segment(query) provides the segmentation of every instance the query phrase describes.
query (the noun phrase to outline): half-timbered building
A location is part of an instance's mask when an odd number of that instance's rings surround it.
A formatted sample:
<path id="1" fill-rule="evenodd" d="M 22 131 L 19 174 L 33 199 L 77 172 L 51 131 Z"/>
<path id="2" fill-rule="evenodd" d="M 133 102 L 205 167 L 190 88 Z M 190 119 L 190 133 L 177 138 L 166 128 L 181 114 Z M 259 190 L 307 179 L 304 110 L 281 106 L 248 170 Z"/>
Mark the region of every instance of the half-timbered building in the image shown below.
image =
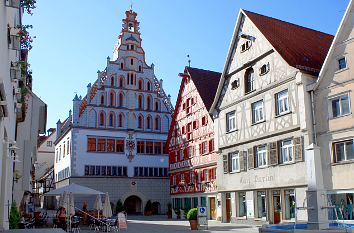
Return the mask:
<path id="1" fill-rule="evenodd" d="M 56 153 L 54 167 L 56 187 L 61 187 L 70 183 L 76 183 L 109 193 L 111 200 L 115 203 L 120 199 L 128 213 L 143 213 L 146 202 L 150 200 L 154 204 L 154 213 L 167 212 L 167 205 L 170 201 L 168 175 L 168 155 L 163 148 L 168 134 L 173 108 L 170 102 L 170 97 L 165 94 L 162 85 L 162 80 L 158 80 L 154 73 L 154 64 L 147 65 L 140 32 L 139 23 L 136 18 L 137 14 L 131 9 L 125 12 L 126 16 L 123 20 L 122 29 L 118 43 L 115 47 L 112 59 L 107 58 L 107 67 L 102 71 L 98 71 L 96 81 L 87 85 L 87 93 L 83 98 L 76 95 L 73 100 L 73 111 L 69 112 L 68 118 L 57 123 L 57 139 L 55 143 L 55 149 Z"/>
<path id="2" fill-rule="evenodd" d="M 179 74 L 182 78 L 174 115 L 170 129 L 167 144 L 169 148 L 170 190 L 174 209 L 188 209 L 193 207 L 202 206 L 207 207 L 209 219 L 216 219 L 216 200 L 217 196 L 216 171 L 217 156 L 214 150 L 214 131 L 213 120 L 209 114 L 209 110 L 215 95 L 218 83 L 220 79 L 221 73 L 189 67 L 185 67 L 184 73 Z"/>
<path id="3" fill-rule="evenodd" d="M 213 114 L 215 133 L 215 147 L 219 154 L 218 159 L 217 180 L 219 196 L 221 221 L 226 222 L 244 220 L 250 221 L 257 220 L 275 223 L 298 220 L 307 220 L 307 214 L 305 210 L 296 211 L 296 207 L 306 206 L 306 194 L 307 186 L 305 156 L 305 148 L 312 143 L 313 137 L 310 94 L 305 90 L 308 84 L 315 82 L 333 38 L 331 35 L 283 21 L 247 11 L 241 10 L 239 14 L 225 64 L 224 69 L 210 113 Z"/>

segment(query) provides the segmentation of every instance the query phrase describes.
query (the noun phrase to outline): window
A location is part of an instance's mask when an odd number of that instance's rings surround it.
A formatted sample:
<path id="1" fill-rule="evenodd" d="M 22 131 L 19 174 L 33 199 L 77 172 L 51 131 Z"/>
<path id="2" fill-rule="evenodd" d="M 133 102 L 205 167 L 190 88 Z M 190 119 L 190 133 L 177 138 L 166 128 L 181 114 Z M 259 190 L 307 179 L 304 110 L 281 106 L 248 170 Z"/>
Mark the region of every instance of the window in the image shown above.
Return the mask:
<path id="1" fill-rule="evenodd" d="M 204 169 L 203 172 L 203 181 L 210 181 L 209 178 L 209 170 L 208 169 Z"/>
<path id="2" fill-rule="evenodd" d="M 100 126 L 104 126 L 105 124 L 105 116 L 103 112 L 101 112 L 100 115 Z"/>
<path id="3" fill-rule="evenodd" d="M 111 86 L 114 86 L 114 77 L 111 77 Z"/>
<path id="4" fill-rule="evenodd" d="M 263 167 L 267 165 L 267 150 L 266 145 L 262 145 L 257 147 L 256 148 L 256 167 Z"/>
<path id="5" fill-rule="evenodd" d="M 182 148 L 180 151 L 180 159 L 181 161 L 184 160 L 184 152 Z"/>
<path id="6" fill-rule="evenodd" d="M 281 163 L 285 163 L 292 162 L 294 160 L 293 151 L 293 141 L 292 139 L 288 139 L 280 142 L 280 148 L 281 146 L 280 151 L 281 157 L 280 155 Z"/>
<path id="7" fill-rule="evenodd" d="M 159 102 L 157 100 L 155 103 L 155 111 L 159 111 Z"/>
<path id="8" fill-rule="evenodd" d="M 101 152 L 105 152 L 106 150 L 106 139 L 98 139 L 97 150 L 97 151 Z"/>
<path id="9" fill-rule="evenodd" d="M 160 130 L 160 118 L 158 115 L 155 119 L 155 130 Z"/>
<path id="10" fill-rule="evenodd" d="M 288 94 L 288 90 L 284 90 L 276 94 L 276 114 L 279 115 L 289 112 L 289 107 Z"/>
<path id="11" fill-rule="evenodd" d="M 151 91 L 151 84 L 149 80 L 147 83 L 147 90 L 150 91 Z"/>
<path id="12" fill-rule="evenodd" d="M 88 151 L 96 151 L 96 138 L 88 138 Z"/>
<path id="13" fill-rule="evenodd" d="M 172 178 L 172 185 L 176 185 L 176 177 L 175 174 Z"/>
<path id="14" fill-rule="evenodd" d="M 63 148 L 63 159 L 65 156 L 66 148 L 65 143 L 64 141 Z"/>
<path id="15" fill-rule="evenodd" d="M 123 63 L 120 63 L 120 69 L 124 69 L 124 67 Z"/>
<path id="16" fill-rule="evenodd" d="M 332 112 L 333 118 L 343 116 L 350 113 L 350 105 L 349 96 L 348 94 L 344 94 L 344 95 L 339 96 L 331 99 L 332 107 Z"/>
<path id="17" fill-rule="evenodd" d="M 232 153 L 231 156 L 231 172 L 239 172 L 240 170 L 240 163 L 239 154 L 238 152 L 236 153 Z"/>
<path id="18" fill-rule="evenodd" d="M 85 167 L 85 176 L 88 176 L 89 174 L 89 166 L 87 165 L 85 165 L 84 169 Z"/>
<path id="19" fill-rule="evenodd" d="M 70 140 L 68 137 L 67 142 L 67 154 L 69 154 L 71 150 L 70 144 Z"/>
<path id="20" fill-rule="evenodd" d="M 179 152 L 175 151 L 175 162 L 178 162 L 178 153 Z"/>
<path id="21" fill-rule="evenodd" d="M 151 116 L 148 116 L 147 119 L 147 127 L 146 125 L 147 129 L 151 129 Z"/>
<path id="22" fill-rule="evenodd" d="M 234 80 L 231 84 L 231 89 L 233 90 L 238 88 L 239 86 L 239 79 Z"/>
<path id="23" fill-rule="evenodd" d="M 352 139 L 344 141 L 333 143 L 334 157 L 334 162 L 348 161 L 354 159 L 354 146 L 353 139 Z"/>
<path id="24" fill-rule="evenodd" d="M 118 119 L 118 127 L 123 127 L 123 118 L 122 114 L 119 114 Z"/>
<path id="25" fill-rule="evenodd" d="M 141 90 L 143 89 L 143 82 L 144 81 L 140 80 L 138 82 L 138 89 Z M 140 67 L 140 66 L 139 65 L 139 67 Z"/>
<path id="26" fill-rule="evenodd" d="M 233 111 L 226 114 L 226 130 L 227 132 L 231 132 L 236 130 L 236 115 L 235 111 Z"/>
<path id="27" fill-rule="evenodd" d="M 147 110 L 151 110 L 151 99 L 149 95 L 147 98 Z"/>
<path id="28" fill-rule="evenodd" d="M 245 43 L 244 42 L 241 46 L 241 52 L 245 52 L 246 51 L 251 47 L 252 43 L 250 40 L 246 40 Z"/>
<path id="29" fill-rule="evenodd" d="M 142 66 L 140 64 L 138 70 L 139 68 L 139 72 L 142 72 Z"/>
<path id="30" fill-rule="evenodd" d="M 134 60 L 132 58 L 131 60 L 131 65 L 133 65 L 134 64 Z"/>
<path id="31" fill-rule="evenodd" d="M 161 142 L 154 142 L 154 153 L 158 155 L 160 155 L 162 151 L 161 148 Z"/>
<path id="32" fill-rule="evenodd" d="M 193 121 L 193 129 L 197 129 L 198 127 L 198 120 L 194 120 L 196 121 Z"/>
<path id="33" fill-rule="evenodd" d="M 143 109 L 143 97 L 144 96 L 140 95 L 138 97 L 138 109 Z"/>
<path id="34" fill-rule="evenodd" d="M 194 184 L 195 180 L 195 175 L 193 170 L 191 173 L 190 171 L 189 183 Z"/>
<path id="35" fill-rule="evenodd" d="M 123 107 L 123 103 L 124 97 L 122 93 L 120 93 L 119 96 L 118 101 L 119 107 Z"/>
<path id="36" fill-rule="evenodd" d="M 114 117 L 113 113 L 110 113 L 109 120 L 109 126 L 112 127 L 114 126 Z"/>
<path id="37" fill-rule="evenodd" d="M 137 144 L 137 153 L 140 154 L 144 154 L 145 152 L 145 142 L 143 141 L 138 141 Z"/>
<path id="38" fill-rule="evenodd" d="M 123 87 L 124 86 L 124 82 L 123 77 L 120 77 L 119 82 L 119 87 Z M 121 63 L 121 69 L 123 69 L 123 63 Z"/>
<path id="39" fill-rule="evenodd" d="M 260 218 L 266 218 L 267 214 L 266 207 L 266 195 L 264 191 L 258 191 L 257 194 L 257 217 Z"/>
<path id="40" fill-rule="evenodd" d="M 141 129 L 143 128 L 143 118 L 144 117 L 140 116 L 138 118 L 138 128 Z"/>
<path id="41" fill-rule="evenodd" d="M 202 118 L 202 124 L 203 126 L 207 125 L 207 118 L 208 117 L 204 116 Z"/>
<path id="42" fill-rule="evenodd" d="M 338 70 L 345 69 L 347 66 L 345 57 L 341 57 L 343 58 L 338 59 Z"/>
<path id="43" fill-rule="evenodd" d="M 47 147 L 52 147 L 52 141 L 47 141 Z"/>
<path id="44" fill-rule="evenodd" d="M 263 100 L 256 102 L 252 104 L 252 122 L 255 123 L 261 122 L 264 121 L 264 105 Z"/>
<path id="45" fill-rule="evenodd" d="M 153 154 L 153 142 L 151 142 L 147 141 L 146 144 L 146 154 Z"/>
<path id="46" fill-rule="evenodd" d="M 119 153 L 124 153 L 124 140 L 116 140 L 116 152 Z"/>
<path id="47" fill-rule="evenodd" d="M 254 72 L 253 68 L 250 68 L 246 70 L 244 80 L 245 78 L 245 92 L 246 94 L 251 92 L 255 90 L 255 81 Z"/>
<path id="48" fill-rule="evenodd" d="M 110 102 L 111 106 L 114 106 L 115 104 L 115 95 L 112 91 L 110 94 Z"/>
<path id="49" fill-rule="evenodd" d="M 239 199 L 238 208 L 238 217 L 242 217 L 246 216 L 247 209 L 246 208 L 246 193 L 244 192 L 239 192 L 238 195 L 238 201 Z"/>
<path id="50" fill-rule="evenodd" d="M 104 105 L 104 95 L 101 95 L 101 100 L 100 98 L 101 103 L 100 101 L 101 105 Z"/>
<path id="51" fill-rule="evenodd" d="M 95 175 L 95 166 L 90 166 L 89 176 L 90 175 Z"/>
<path id="52" fill-rule="evenodd" d="M 260 71 L 260 75 L 264 75 L 269 72 L 270 68 L 270 67 L 269 63 L 262 65 L 259 71 Z"/>
<path id="53" fill-rule="evenodd" d="M 296 206 L 295 195 L 294 190 L 285 190 L 285 219 L 288 220 L 295 220 L 295 212 Z"/>
<path id="54" fill-rule="evenodd" d="M 214 139 L 210 139 L 212 140 L 209 140 L 209 152 L 215 151 L 214 150 Z"/>
<path id="55" fill-rule="evenodd" d="M 113 139 L 107 139 L 107 152 L 114 152 L 115 146 L 115 140 Z"/>

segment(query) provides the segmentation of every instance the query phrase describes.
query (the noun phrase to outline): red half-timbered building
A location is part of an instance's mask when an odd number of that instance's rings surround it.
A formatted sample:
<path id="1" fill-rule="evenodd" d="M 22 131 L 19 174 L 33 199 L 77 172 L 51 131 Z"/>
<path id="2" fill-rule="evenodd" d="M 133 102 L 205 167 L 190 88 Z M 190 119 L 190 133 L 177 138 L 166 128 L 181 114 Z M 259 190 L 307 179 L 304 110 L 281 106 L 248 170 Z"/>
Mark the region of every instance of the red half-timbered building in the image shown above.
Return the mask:
<path id="1" fill-rule="evenodd" d="M 216 175 L 217 159 L 217 155 L 214 150 L 214 127 L 212 118 L 208 113 L 214 98 L 221 74 L 216 72 L 189 67 L 186 67 L 183 73 L 179 75 L 182 79 L 175 109 L 175 112 L 169 132 L 167 143 L 169 147 L 170 190 L 174 209 L 186 209 L 199 206 L 206 206 L 208 210 L 208 217 L 211 219 L 216 219 L 217 193 Z"/>

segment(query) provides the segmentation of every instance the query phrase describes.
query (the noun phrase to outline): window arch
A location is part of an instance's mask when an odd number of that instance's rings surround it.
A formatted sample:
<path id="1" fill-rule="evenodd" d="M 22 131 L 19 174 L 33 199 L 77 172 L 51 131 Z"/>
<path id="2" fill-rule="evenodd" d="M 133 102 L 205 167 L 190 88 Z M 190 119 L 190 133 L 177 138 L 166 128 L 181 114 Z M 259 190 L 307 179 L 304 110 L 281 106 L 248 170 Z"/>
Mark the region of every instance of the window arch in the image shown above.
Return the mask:
<path id="1" fill-rule="evenodd" d="M 157 116 L 155 118 L 155 130 L 160 130 L 160 125 L 161 123 L 160 118 L 161 117 Z"/>
<path id="2" fill-rule="evenodd" d="M 119 107 L 123 107 L 124 101 L 124 97 L 123 93 L 119 93 L 118 103 Z"/>
<path id="3" fill-rule="evenodd" d="M 152 121 L 151 123 L 151 117 L 150 114 L 147 118 L 147 127 L 146 125 L 147 129 L 151 129 L 152 128 L 151 125 Z"/>
<path id="4" fill-rule="evenodd" d="M 143 109 L 143 97 L 144 96 L 140 95 L 138 97 L 138 109 Z"/>
<path id="5" fill-rule="evenodd" d="M 140 79 L 138 82 L 138 88 L 139 90 L 143 90 L 143 81 Z"/>
<path id="6" fill-rule="evenodd" d="M 105 102 L 104 98 L 104 94 L 101 95 L 100 104 L 103 105 L 104 105 L 104 100 Z"/>
<path id="7" fill-rule="evenodd" d="M 149 80 L 147 83 L 147 90 L 150 91 L 151 91 L 151 82 Z"/>
<path id="8" fill-rule="evenodd" d="M 123 115 L 120 113 L 118 116 L 118 127 L 123 127 Z"/>
<path id="9" fill-rule="evenodd" d="M 114 86 L 114 77 L 112 75 L 111 80 L 111 86 Z"/>
<path id="10" fill-rule="evenodd" d="M 110 127 L 114 127 L 114 114 L 112 111 L 109 116 L 109 125 Z"/>
<path id="11" fill-rule="evenodd" d="M 138 120 L 138 128 L 141 129 L 143 128 L 143 116 L 141 115 L 139 115 Z"/>
<path id="12" fill-rule="evenodd" d="M 115 106 L 115 94 L 116 93 L 112 92 L 110 94 L 110 104 L 111 106 Z"/>
<path id="13" fill-rule="evenodd" d="M 254 72 L 253 68 L 248 68 L 245 73 L 244 81 L 245 85 L 245 92 L 246 94 L 250 92 L 255 90 L 255 79 Z"/>
<path id="14" fill-rule="evenodd" d="M 149 96 L 147 96 L 147 110 L 151 110 L 151 97 Z"/>
<path id="15" fill-rule="evenodd" d="M 119 80 L 119 87 L 124 87 L 124 78 L 122 75 Z"/>
<path id="16" fill-rule="evenodd" d="M 105 116 L 104 112 L 100 112 L 99 119 L 99 124 L 100 126 L 104 126 L 105 124 Z"/>

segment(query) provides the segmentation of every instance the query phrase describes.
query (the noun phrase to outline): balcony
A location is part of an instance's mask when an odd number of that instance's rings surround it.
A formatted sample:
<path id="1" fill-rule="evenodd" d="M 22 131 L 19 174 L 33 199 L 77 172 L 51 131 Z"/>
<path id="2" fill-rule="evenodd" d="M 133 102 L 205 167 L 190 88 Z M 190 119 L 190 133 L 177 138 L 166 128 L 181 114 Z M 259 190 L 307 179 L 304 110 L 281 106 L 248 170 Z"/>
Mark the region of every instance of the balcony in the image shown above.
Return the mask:
<path id="1" fill-rule="evenodd" d="M 5 0 L 5 6 L 7 7 L 18 8 L 16 9 L 20 8 L 20 0 Z"/>

